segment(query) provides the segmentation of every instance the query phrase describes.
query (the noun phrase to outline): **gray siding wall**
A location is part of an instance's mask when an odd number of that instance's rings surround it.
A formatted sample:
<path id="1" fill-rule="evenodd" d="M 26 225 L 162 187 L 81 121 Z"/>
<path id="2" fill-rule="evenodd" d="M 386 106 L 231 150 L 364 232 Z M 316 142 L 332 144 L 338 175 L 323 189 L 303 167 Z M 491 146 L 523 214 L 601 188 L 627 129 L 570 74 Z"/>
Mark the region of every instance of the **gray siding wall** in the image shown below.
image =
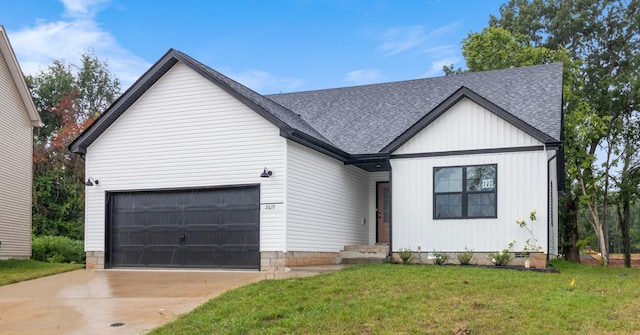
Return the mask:
<path id="1" fill-rule="evenodd" d="M 32 140 L 33 128 L 6 61 L 4 55 L 0 54 L 0 243 L 0 258 L 29 258 L 31 254 L 31 231 L 32 177 Z"/>

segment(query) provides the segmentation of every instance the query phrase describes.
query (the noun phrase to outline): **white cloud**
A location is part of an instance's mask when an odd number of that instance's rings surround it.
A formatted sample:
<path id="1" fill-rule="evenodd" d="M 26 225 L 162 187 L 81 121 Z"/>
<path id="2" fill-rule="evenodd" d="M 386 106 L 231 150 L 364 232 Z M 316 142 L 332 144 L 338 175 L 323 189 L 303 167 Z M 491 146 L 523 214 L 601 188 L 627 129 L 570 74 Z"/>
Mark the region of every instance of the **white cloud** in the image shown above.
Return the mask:
<path id="1" fill-rule="evenodd" d="M 380 48 L 387 55 L 393 55 L 415 47 L 423 43 L 425 40 L 424 28 L 420 26 L 413 26 L 411 27 L 401 27 L 388 29 L 381 37 L 384 41 Z"/>
<path id="2" fill-rule="evenodd" d="M 63 60 L 67 63 L 79 65 L 82 54 L 91 49 L 100 60 L 107 61 L 111 73 L 121 81 L 124 90 L 138 78 L 151 64 L 123 48 L 110 33 L 101 29 L 93 17 L 104 0 L 61 0 L 65 7 L 65 15 L 67 19 L 51 22 L 38 21 L 32 27 L 28 27 L 21 30 L 8 32 L 10 40 L 25 74 L 35 75 L 40 70 L 45 70 L 55 60 Z"/>
<path id="3" fill-rule="evenodd" d="M 265 94 L 272 94 L 286 92 L 290 92 L 295 90 L 302 86 L 304 83 L 301 79 L 287 77 L 283 78 L 277 78 L 268 72 L 254 69 L 251 69 L 235 73 L 232 71 L 226 71 L 225 74 L 235 80 L 253 90 Z"/>
<path id="4" fill-rule="evenodd" d="M 96 5 L 109 2 L 109 0 L 60 0 L 63 4 L 65 8 L 65 15 L 71 17 L 80 17 L 93 16 L 99 10 Z"/>
<path id="5" fill-rule="evenodd" d="M 374 69 L 360 69 L 347 73 L 345 81 L 358 85 L 369 84 L 383 81 L 384 79 L 383 75 L 378 70 Z"/>
<path id="6" fill-rule="evenodd" d="M 445 35 L 454 30 L 461 24 L 461 21 L 457 21 L 428 32 L 424 26 L 420 26 L 396 27 L 388 29 L 381 35 L 382 43 L 379 48 L 384 52 L 386 56 L 389 56 L 410 50 L 427 47 L 432 48 L 429 44 L 429 42 L 441 38 Z"/>
<path id="7" fill-rule="evenodd" d="M 420 77 L 429 77 L 440 76 L 444 75 L 443 68 L 444 66 L 448 66 L 452 64 L 456 64 L 457 62 L 461 60 L 458 56 L 453 55 L 448 57 L 436 60 L 431 62 L 431 67 Z"/>

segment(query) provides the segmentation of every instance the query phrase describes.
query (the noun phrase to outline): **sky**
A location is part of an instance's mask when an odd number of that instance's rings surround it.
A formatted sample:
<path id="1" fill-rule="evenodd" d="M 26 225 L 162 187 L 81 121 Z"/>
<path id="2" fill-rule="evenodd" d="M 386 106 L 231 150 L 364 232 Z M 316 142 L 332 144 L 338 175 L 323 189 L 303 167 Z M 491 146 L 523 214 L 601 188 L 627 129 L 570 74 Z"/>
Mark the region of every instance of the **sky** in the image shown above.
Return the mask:
<path id="1" fill-rule="evenodd" d="M 80 65 L 80 56 L 91 49 L 99 59 L 106 61 L 112 74 L 120 80 L 123 92 L 171 48 L 184 52 L 199 61 L 262 94 L 282 93 L 442 76 L 444 64 L 465 67 L 461 51 L 462 41 L 469 33 L 479 32 L 488 25 L 489 15 L 498 15 L 499 6 L 507 0 L 214 0 L 58 0 L 1 0 L 0 25 L 4 26 L 23 72 L 28 75 L 35 75 L 44 70 L 55 60 L 63 60 L 68 64 Z"/>

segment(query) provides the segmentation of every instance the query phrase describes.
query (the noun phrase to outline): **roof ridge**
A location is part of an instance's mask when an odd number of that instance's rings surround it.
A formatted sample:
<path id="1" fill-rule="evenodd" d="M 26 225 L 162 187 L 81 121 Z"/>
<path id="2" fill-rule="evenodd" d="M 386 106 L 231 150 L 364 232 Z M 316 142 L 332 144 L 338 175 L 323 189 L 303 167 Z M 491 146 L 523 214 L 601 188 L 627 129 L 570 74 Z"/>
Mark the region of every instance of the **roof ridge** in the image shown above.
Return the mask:
<path id="1" fill-rule="evenodd" d="M 325 88 L 291 92 L 267 94 L 265 97 L 280 96 L 295 94 L 300 94 L 318 92 L 340 90 L 357 89 L 377 86 L 394 85 L 402 83 L 408 83 L 420 81 L 442 80 L 444 78 L 449 78 L 456 77 L 458 78 L 466 76 L 489 75 L 498 72 L 514 71 L 529 69 L 536 67 L 544 67 L 554 65 L 564 65 L 560 62 L 553 62 L 551 63 L 539 64 L 507 68 L 473 72 L 467 72 L 459 74 L 438 76 L 434 77 L 427 77 L 383 82 L 349 86 L 345 86 Z"/>

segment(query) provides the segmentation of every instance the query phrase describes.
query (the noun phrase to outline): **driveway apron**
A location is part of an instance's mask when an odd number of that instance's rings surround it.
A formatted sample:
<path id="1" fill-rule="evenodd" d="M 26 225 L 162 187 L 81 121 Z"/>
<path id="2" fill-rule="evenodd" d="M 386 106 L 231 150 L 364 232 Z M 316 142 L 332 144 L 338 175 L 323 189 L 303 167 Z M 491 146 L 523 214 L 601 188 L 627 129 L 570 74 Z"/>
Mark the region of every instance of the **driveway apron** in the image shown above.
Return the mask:
<path id="1" fill-rule="evenodd" d="M 79 270 L 9 285 L 0 286 L 0 334 L 142 334 L 156 327 L 173 320 L 210 299 L 228 290 L 250 283 L 270 278 L 274 278 L 274 274 L 267 274 L 259 272 L 231 271 L 226 272 L 208 271 L 164 271 Z"/>

